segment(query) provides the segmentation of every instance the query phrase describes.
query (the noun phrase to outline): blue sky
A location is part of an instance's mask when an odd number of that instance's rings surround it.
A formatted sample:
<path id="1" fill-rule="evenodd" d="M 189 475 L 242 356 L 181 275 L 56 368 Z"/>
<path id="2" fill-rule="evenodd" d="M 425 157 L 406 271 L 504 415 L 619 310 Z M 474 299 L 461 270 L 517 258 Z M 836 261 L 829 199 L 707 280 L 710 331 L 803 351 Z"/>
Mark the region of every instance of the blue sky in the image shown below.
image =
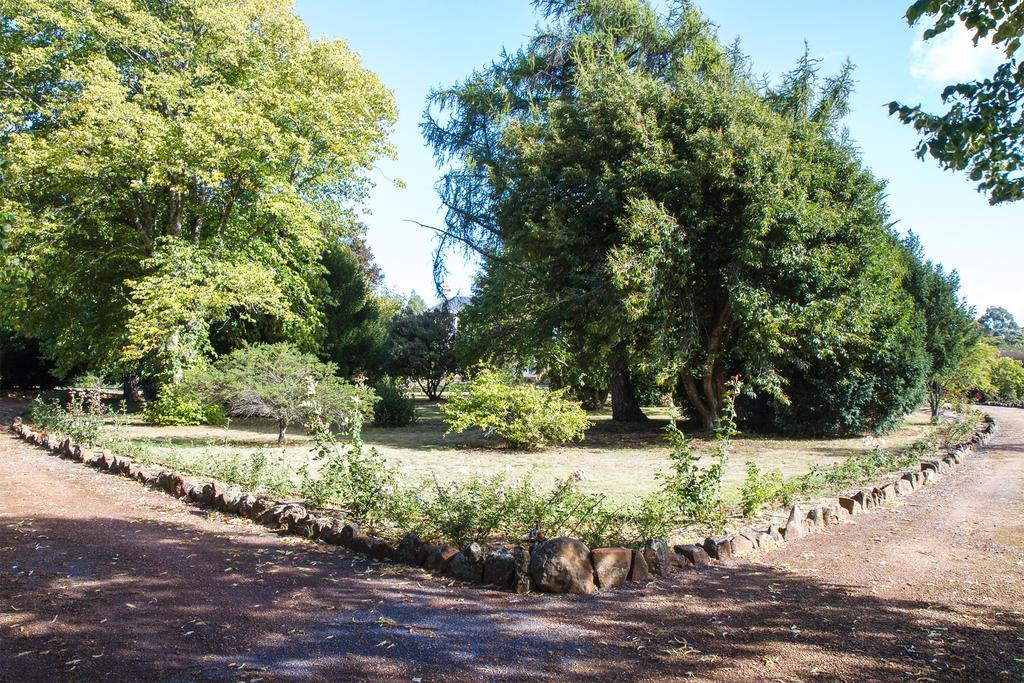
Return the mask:
<path id="1" fill-rule="evenodd" d="M 990 73 L 999 55 L 989 47 L 973 48 L 965 35 L 952 33 L 940 41 L 919 42 L 920 30 L 908 28 L 902 18 L 905 3 L 898 0 L 864 0 L 846 3 L 797 0 L 703 0 L 697 5 L 717 25 L 723 43 L 739 37 L 756 70 L 774 79 L 792 67 L 807 42 L 826 73 L 837 69 L 847 56 L 856 66 L 857 89 L 847 124 L 873 173 L 889 181 L 889 203 L 900 230 L 912 229 L 920 235 L 930 257 L 960 271 L 965 296 L 982 312 L 988 305 L 1003 305 L 1024 323 L 1024 203 L 992 208 L 964 175 L 941 171 L 931 160 L 919 161 L 914 155 L 915 133 L 888 116 L 885 104 L 893 99 L 938 108 L 938 94 L 946 83 Z M 297 10 L 315 36 L 343 38 L 395 93 L 401 116 L 394 136 L 398 159 L 382 161 L 373 176 L 377 184 L 366 207 L 370 243 L 390 288 L 405 294 L 414 289 L 429 300 L 434 294 L 431 266 L 433 234 L 405 220 L 441 225 L 439 202 L 433 186 L 439 174 L 417 128 L 429 89 L 457 82 L 498 55 L 503 46 L 513 50 L 524 42 L 538 21 L 528 0 L 459 0 L 367 2 L 363 0 L 297 0 Z M 469 293 L 473 264 L 454 268 L 448 282 L 451 293 Z M 401 178 L 408 186 L 399 189 L 388 178 Z"/>

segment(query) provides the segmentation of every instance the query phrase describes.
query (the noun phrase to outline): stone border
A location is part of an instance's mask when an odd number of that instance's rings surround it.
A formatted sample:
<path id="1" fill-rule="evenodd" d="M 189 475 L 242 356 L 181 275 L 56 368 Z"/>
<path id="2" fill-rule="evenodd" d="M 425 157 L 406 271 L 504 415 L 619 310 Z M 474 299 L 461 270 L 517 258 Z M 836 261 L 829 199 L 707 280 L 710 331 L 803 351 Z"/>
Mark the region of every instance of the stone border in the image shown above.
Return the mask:
<path id="1" fill-rule="evenodd" d="M 23 439 L 65 458 L 144 483 L 181 499 L 243 517 L 277 530 L 347 548 L 378 560 L 406 564 L 467 583 L 487 585 L 521 594 L 536 590 L 544 592 L 581 594 L 647 580 L 650 575 L 666 575 L 674 568 L 699 567 L 734 558 L 745 557 L 845 521 L 855 515 L 911 493 L 954 469 L 976 446 L 986 443 L 995 432 L 996 420 L 986 414 L 985 423 L 970 439 L 941 459 L 922 462 L 919 470 L 907 472 L 891 483 L 838 497 L 836 503 L 804 510 L 794 505 L 784 526 L 770 526 L 764 530 L 744 529 L 736 533 L 706 538 L 702 544 L 676 545 L 670 551 L 667 539 L 648 540 L 642 548 L 588 548 L 582 541 L 567 536 L 548 540 L 538 533 L 528 544 L 487 549 L 474 542 L 462 549 L 423 542 L 416 533 L 408 533 L 395 548 L 381 539 L 365 535 L 356 524 L 312 513 L 298 502 L 267 499 L 212 481 L 201 482 L 164 469 L 145 467 L 105 449 L 97 453 L 66 439 L 60 442 L 46 432 L 37 432 L 17 417 L 10 429 Z"/>

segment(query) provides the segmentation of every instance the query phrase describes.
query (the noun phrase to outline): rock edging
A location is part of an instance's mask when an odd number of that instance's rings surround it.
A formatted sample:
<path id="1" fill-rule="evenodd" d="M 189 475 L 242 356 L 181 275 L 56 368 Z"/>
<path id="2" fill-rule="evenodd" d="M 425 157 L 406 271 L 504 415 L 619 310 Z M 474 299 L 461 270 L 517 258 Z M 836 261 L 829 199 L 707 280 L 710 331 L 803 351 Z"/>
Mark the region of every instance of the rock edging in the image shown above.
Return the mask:
<path id="1" fill-rule="evenodd" d="M 836 503 L 805 510 L 793 505 L 786 524 L 761 530 L 745 529 L 735 533 L 706 538 L 702 544 L 676 545 L 670 550 L 666 539 L 651 539 L 641 548 L 588 548 L 581 540 L 569 537 L 533 540 L 529 547 L 521 545 L 488 548 L 472 542 L 464 548 L 426 543 L 415 533 L 407 533 L 396 546 L 362 533 L 358 525 L 332 517 L 316 515 L 297 502 L 272 500 L 212 481 L 198 481 L 164 469 L 142 466 L 130 459 L 105 450 L 96 452 L 68 439 L 60 441 L 45 432 L 36 431 L 17 417 L 10 429 L 21 438 L 65 458 L 135 480 L 180 498 L 296 535 L 353 550 L 377 560 L 402 563 L 472 584 L 481 584 L 525 594 L 534 590 L 553 593 L 585 594 L 647 580 L 652 575 L 666 575 L 674 568 L 695 568 L 772 549 L 788 541 L 840 523 L 857 514 L 914 491 L 956 468 L 977 446 L 986 443 L 995 432 L 996 420 L 986 415 L 985 426 L 975 432 L 971 439 L 939 460 L 924 461 L 919 470 L 907 472 L 891 483 L 838 497 Z"/>

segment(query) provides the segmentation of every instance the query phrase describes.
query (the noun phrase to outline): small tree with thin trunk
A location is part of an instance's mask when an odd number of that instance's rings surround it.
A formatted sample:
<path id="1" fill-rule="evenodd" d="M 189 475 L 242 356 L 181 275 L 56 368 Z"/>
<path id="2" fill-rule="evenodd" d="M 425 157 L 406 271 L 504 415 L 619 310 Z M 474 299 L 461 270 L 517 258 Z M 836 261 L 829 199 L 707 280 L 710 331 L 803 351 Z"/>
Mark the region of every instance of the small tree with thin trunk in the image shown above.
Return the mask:
<path id="1" fill-rule="evenodd" d="M 337 424 L 346 430 L 356 421 L 360 422 L 370 417 L 377 396 L 367 387 L 349 383 L 338 377 L 332 364 L 322 362 L 288 344 L 262 344 L 239 349 L 220 359 L 209 368 L 199 372 L 190 380 L 203 395 L 223 403 L 229 416 L 275 419 L 278 429 L 278 445 L 284 445 L 288 427 L 317 415 Z"/>

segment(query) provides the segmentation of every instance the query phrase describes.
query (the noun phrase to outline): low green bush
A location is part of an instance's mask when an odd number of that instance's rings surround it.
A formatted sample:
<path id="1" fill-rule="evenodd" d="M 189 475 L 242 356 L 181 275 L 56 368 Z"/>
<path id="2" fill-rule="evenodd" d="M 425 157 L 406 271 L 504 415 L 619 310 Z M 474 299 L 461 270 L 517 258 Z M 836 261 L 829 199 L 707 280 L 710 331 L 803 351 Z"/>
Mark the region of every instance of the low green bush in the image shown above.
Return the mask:
<path id="1" fill-rule="evenodd" d="M 226 419 L 223 407 L 219 403 L 204 400 L 195 392 L 181 385 L 168 384 L 161 389 L 157 399 L 145 405 L 142 412 L 143 421 L 153 425 L 166 426 L 222 425 Z"/>
<path id="2" fill-rule="evenodd" d="M 373 422 L 374 426 L 386 428 L 395 427 L 404 427 L 414 423 L 417 419 L 415 402 L 401 381 L 389 378 L 375 384 L 374 390 L 379 400 L 374 406 L 374 413 Z"/>
<path id="3" fill-rule="evenodd" d="M 747 461 L 746 466 L 746 474 L 741 490 L 741 512 L 746 517 L 751 517 L 757 514 L 767 505 L 774 504 L 789 505 L 791 501 L 790 491 L 784 478 L 780 472 L 776 470 L 768 472 L 763 471 L 752 461 Z"/>
<path id="4" fill-rule="evenodd" d="M 94 445 L 99 441 L 100 429 L 108 412 L 107 407 L 102 403 L 100 395 L 92 390 L 73 390 L 68 391 L 63 400 L 52 394 L 38 396 L 29 406 L 26 415 L 29 420 L 49 432 L 71 438 L 75 441 Z"/>
<path id="5" fill-rule="evenodd" d="M 591 423 L 580 403 L 566 398 L 564 390 L 550 390 L 527 383 L 503 371 L 487 368 L 478 370 L 465 390 L 453 394 L 441 408 L 450 432 L 462 432 L 475 426 L 488 435 L 497 434 L 514 448 L 527 449 L 539 449 L 551 443 L 559 444 L 582 438 Z"/>
<path id="6" fill-rule="evenodd" d="M 262 448 L 245 455 L 238 454 L 226 459 L 213 457 L 205 459 L 206 464 L 200 464 L 199 469 L 204 473 L 228 483 L 236 484 L 248 492 L 268 491 L 276 495 L 285 495 L 293 486 L 290 476 L 290 470 L 280 457 L 272 456 L 268 449 Z"/>

